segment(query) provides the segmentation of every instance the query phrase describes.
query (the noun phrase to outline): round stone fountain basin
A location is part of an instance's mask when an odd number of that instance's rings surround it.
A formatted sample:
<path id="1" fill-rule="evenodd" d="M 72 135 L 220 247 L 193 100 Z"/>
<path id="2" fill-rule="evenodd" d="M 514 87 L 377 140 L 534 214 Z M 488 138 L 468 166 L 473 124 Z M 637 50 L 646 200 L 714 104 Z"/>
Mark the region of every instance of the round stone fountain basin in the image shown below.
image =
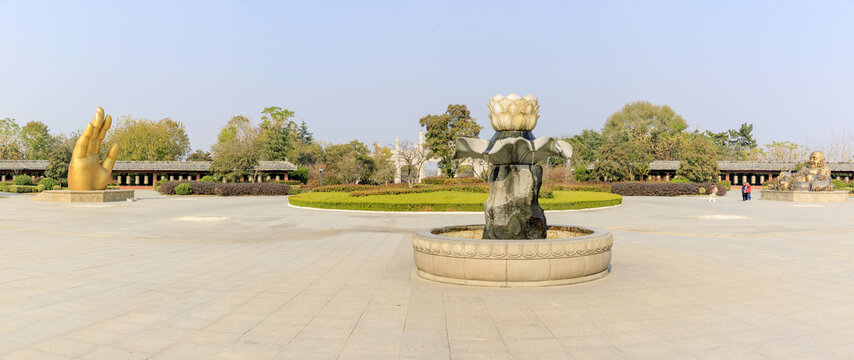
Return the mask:
<path id="1" fill-rule="evenodd" d="M 503 287 L 529 287 L 573 284 L 602 278 L 609 273 L 613 237 L 610 232 L 577 226 L 557 225 L 549 226 L 546 239 L 530 240 L 505 240 L 481 239 L 484 225 L 464 225 L 429 229 L 416 233 L 413 237 L 414 258 L 418 274 L 425 279 L 454 284 Z"/>

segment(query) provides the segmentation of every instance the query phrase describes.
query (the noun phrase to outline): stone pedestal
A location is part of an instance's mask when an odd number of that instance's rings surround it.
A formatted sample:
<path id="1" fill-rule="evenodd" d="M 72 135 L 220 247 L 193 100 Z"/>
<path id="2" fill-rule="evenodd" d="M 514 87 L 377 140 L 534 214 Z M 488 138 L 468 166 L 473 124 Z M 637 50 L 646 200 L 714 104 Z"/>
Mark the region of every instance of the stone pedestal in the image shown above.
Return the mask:
<path id="1" fill-rule="evenodd" d="M 841 203 L 848 202 L 849 199 L 849 195 L 848 191 L 802 191 L 768 190 L 761 190 L 761 200 L 769 200 L 795 202 L 835 203 Z"/>
<path id="2" fill-rule="evenodd" d="M 33 197 L 33 200 L 48 202 L 66 202 L 70 203 L 85 202 L 100 202 L 123 201 L 134 197 L 134 190 L 52 190 L 48 191 L 44 191 Z"/>
<path id="3" fill-rule="evenodd" d="M 546 238 L 547 227 L 545 215 L 538 202 L 538 195 L 542 180 L 543 171 L 539 165 L 495 165 L 490 169 L 489 180 L 489 196 L 485 204 L 485 225 L 483 239 L 542 239 Z"/>

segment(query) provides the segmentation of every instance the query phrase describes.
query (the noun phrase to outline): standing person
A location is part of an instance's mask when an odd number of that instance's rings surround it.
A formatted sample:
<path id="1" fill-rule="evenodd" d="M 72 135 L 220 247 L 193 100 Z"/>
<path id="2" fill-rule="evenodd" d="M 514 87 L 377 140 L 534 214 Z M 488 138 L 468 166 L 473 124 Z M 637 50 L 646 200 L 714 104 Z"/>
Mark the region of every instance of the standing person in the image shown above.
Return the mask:
<path id="1" fill-rule="evenodd" d="M 741 189 L 742 197 L 742 201 L 746 201 L 747 199 L 746 187 L 744 183 L 743 182 Z"/>
<path id="2" fill-rule="evenodd" d="M 710 190 L 709 193 L 709 202 L 716 202 L 716 194 L 717 190 L 716 185 L 713 185 Z"/>
<path id="3" fill-rule="evenodd" d="M 751 201 L 751 195 L 752 187 L 750 183 L 747 183 L 746 186 L 746 197 L 747 201 Z"/>

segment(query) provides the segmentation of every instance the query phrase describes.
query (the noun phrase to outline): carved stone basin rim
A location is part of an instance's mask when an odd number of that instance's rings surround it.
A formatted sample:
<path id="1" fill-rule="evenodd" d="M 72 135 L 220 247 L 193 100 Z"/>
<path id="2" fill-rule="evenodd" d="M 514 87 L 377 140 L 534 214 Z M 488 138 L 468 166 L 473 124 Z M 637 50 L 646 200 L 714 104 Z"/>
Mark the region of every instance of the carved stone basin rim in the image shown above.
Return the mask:
<path id="1" fill-rule="evenodd" d="M 579 226 L 549 225 L 549 233 L 556 235 L 546 239 L 522 239 L 516 240 L 479 238 L 483 225 L 474 225 L 450 226 L 420 231 L 413 236 L 412 243 L 418 275 L 425 279 L 448 283 L 467 285 L 510 287 L 550 286 L 570 284 L 593 280 L 603 277 L 609 273 L 613 236 L 607 231 Z"/>

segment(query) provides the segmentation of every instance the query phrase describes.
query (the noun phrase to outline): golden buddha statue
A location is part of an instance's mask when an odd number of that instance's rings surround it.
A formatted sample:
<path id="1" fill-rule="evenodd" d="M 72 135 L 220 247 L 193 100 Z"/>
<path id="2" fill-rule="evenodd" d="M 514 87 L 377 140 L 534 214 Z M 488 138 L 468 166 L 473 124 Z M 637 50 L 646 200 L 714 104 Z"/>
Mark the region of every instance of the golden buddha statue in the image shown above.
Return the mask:
<path id="1" fill-rule="evenodd" d="M 785 172 L 781 172 L 777 186 L 777 190 L 806 191 L 833 191 L 834 187 L 831 181 L 831 172 L 829 167 L 826 163 L 825 156 L 821 151 L 815 151 L 810 154 L 810 158 L 802 169 L 794 174 L 790 174 Z"/>

